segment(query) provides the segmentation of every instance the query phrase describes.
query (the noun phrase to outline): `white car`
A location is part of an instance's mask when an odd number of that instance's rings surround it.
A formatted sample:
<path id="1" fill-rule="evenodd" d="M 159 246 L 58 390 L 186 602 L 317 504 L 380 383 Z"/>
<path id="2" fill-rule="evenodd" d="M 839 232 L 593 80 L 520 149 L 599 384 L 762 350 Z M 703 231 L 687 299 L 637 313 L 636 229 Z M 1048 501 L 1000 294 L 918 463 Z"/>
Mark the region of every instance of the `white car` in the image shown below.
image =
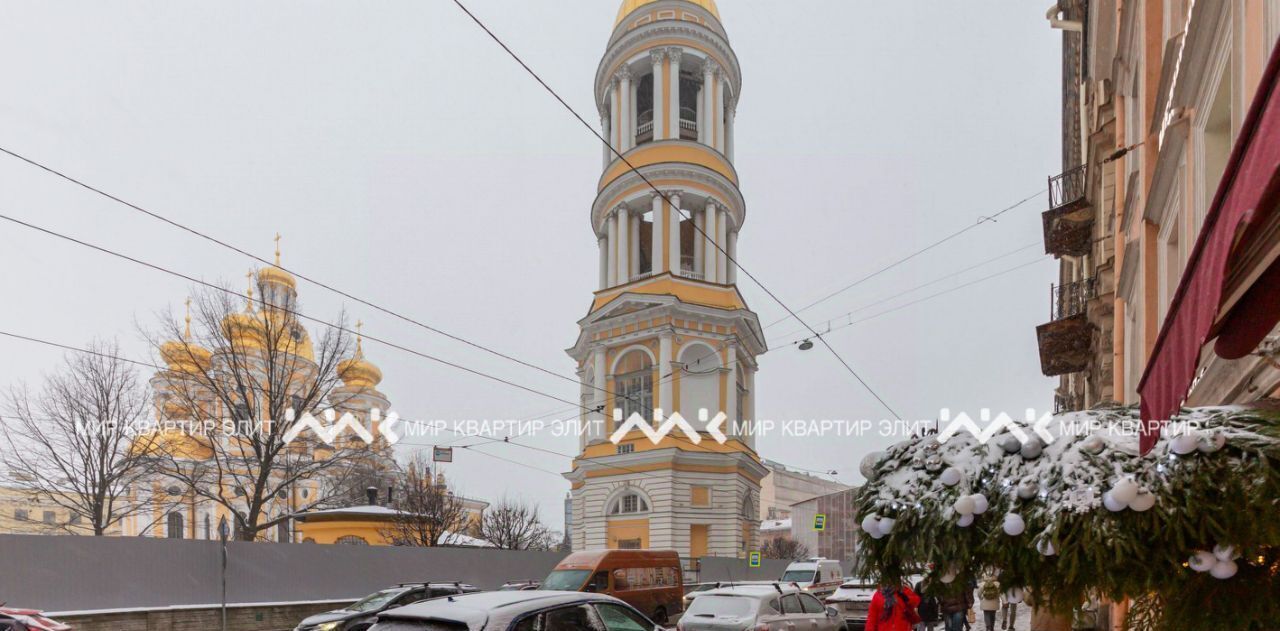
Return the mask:
<path id="1" fill-rule="evenodd" d="M 825 603 L 838 611 L 843 619 L 847 629 L 861 629 L 865 624 L 870 603 L 878 587 L 874 582 L 866 579 L 850 579 L 841 584 L 833 593 L 825 598 Z"/>
<path id="2" fill-rule="evenodd" d="M 838 561 L 821 557 L 814 557 L 805 560 L 793 562 L 788 566 L 779 582 L 792 583 L 822 599 L 833 593 L 843 581 L 843 571 Z"/>
<path id="3" fill-rule="evenodd" d="M 665 631 L 640 612 L 618 599 L 604 594 L 579 592 L 531 590 L 472 593 L 425 601 L 379 613 L 373 631 Z"/>

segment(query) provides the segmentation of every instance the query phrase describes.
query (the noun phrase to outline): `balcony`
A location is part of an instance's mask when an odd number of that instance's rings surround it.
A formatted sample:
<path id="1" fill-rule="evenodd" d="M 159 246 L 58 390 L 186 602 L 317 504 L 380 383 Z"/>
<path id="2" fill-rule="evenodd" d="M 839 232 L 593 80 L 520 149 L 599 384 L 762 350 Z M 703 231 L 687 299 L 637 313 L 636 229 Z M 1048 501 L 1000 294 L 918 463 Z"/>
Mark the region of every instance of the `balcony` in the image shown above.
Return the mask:
<path id="1" fill-rule="evenodd" d="M 1088 321 L 1087 309 L 1088 301 L 1096 296 L 1097 279 L 1087 279 L 1051 287 L 1051 321 L 1036 328 L 1042 371 L 1045 376 L 1055 376 L 1083 371 L 1088 368 L 1093 359 L 1093 348 L 1097 327 Z"/>
<path id="2" fill-rule="evenodd" d="M 1092 243 L 1093 213 L 1087 197 L 1087 170 L 1084 164 L 1049 179 L 1049 210 L 1042 214 L 1042 220 L 1046 253 L 1056 257 L 1067 256 L 1081 256 L 1089 253 Z"/>
<path id="3" fill-rule="evenodd" d="M 696 110 L 686 107 L 680 107 L 680 116 L 679 127 L 681 140 L 697 141 L 698 137 L 697 119 Z"/>
<path id="4" fill-rule="evenodd" d="M 637 120 L 636 136 L 635 141 L 637 145 L 653 141 L 654 133 L 653 110 L 648 110 L 640 114 Z"/>
<path id="5" fill-rule="evenodd" d="M 682 255 L 680 265 L 679 276 L 695 280 L 704 280 L 704 276 L 702 273 L 695 271 L 694 256 Z"/>

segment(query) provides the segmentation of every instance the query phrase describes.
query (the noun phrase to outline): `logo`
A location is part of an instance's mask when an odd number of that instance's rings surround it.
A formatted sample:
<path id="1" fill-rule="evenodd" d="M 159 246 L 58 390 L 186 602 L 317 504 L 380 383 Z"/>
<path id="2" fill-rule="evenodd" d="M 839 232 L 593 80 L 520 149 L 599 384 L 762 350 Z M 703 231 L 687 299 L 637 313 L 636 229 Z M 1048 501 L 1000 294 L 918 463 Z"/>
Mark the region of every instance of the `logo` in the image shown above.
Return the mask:
<path id="1" fill-rule="evenodd" d="M 1006 430 L 1020 442 L 1026 444 L 1031 438 L 1020 424 L 1006 413 L 1002 412 L 992 420 L 989 408 L 980 409 L 980 418 L 986 427 L 980 427 L 973 419 L 963 412 L 953 418 L 949 409 L 944 408 L 940 411 L 939 422 L 946 424 L 936 438 L 937 442 L 943 443 L 962 430 L 967 431 L 984 444 L 994 436 Z M 1037 419 L 1033 409 L 1027 408 L 1024 420 L 1026 426 L 1046 445 L 1052 443 L 1055 438 L 1048 428 L 1053 419 L 1051 414 L 1046 413 Z"/>
<path id="2" fill-rule="evenodd" d="M 640 430 L 653 444 L 657 444 L 672 431 L 677 428 L 695 445 L 700 444 L 702 439 L 700 433 L 689 424 L 678 411 L 665 418 L 662 409 L 655 409 L 652 424 L 638 413 L 633 413 L 622 423 L 622 409 L 614 409 L 614 422 L 621 423 L 609 439 L 615 444 L 619 444 L 626 434 L 633 430 Z M 704 408 L 699 410 L 699 421 L 706 423 L 706 433 L 720 444 L 726 443 L 727 437 L 720 429 L 728 418 L 722 411 L 708 422 L 709 412 Z"/>
<path id="3" fill-rule="evenodd" d="M 322 423 L 307 411 L 295 421 L 295 411 L 289 408 L 286 412 L 286 421 L 294 423 L 283 436 L 284 443 L 288 444 L 295 440 L 304 429 L 309 429 L 324 443 L 332 446 L 337 438 L 348 430 L 360 438 L 367 444 L 372 444 L 375 439 L 373 433 L 362 424 L 355 416 L 348 412 L 339 417 L 333 409 L 324 410 L 323 415 L 328 424 Z M 395 427 L 401 420 L 395 412 L 391 412 L 386 419 L 382 420 L 380 410 L 375 408 L 370 413 L 371 422 L 378 423 L 379 432 L 387 441 L 392 446 L 402 437 L 395 431 Z"/>

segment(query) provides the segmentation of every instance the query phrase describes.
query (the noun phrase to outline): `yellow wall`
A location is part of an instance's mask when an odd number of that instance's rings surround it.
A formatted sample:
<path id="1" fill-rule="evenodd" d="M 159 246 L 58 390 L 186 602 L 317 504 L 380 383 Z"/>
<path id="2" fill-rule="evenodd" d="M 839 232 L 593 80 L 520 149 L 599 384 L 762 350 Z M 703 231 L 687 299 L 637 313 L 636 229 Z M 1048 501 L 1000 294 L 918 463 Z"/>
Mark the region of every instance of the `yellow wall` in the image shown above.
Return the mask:
<path id="1" fill-rule="evenodd" d="M 709 526 L 704 524 L 694 524 L 690 526 L 690 556 L 695 558 L 706 556 L 708 545 Z"/>
<path id="2" fill-rule="evenodd" d="M 297 528 L 299 541 L 312 540 L 316 543 L 325 544 L 334 544 L 340 538 L 344 536 L 357 536 L 363 539 L 370 545 L 391 545 L 382 532 L 389 525 L 383 522 L 365 521 L 313 521 L 311 522 L 297 522 Z"/>
<path id="3" fill-rule="evenodd" d="M 608 522 L 607 546 L 612 549 L 617 548 L 619 540 L 640 539 L 641 548 L 649 548 L 649 519 L 633 519 L 631 520 L 616 520 Z"/>

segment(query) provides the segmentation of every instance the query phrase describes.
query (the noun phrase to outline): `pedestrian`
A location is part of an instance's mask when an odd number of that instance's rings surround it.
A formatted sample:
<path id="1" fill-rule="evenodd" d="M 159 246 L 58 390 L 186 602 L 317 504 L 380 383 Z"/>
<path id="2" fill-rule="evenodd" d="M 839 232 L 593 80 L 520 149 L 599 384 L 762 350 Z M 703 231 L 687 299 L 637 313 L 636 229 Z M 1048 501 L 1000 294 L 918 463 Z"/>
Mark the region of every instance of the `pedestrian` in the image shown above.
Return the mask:
<path id="1" fill-rule="evenodd" d="M 943 617 L 945 631 L 964 631 L 967 613 L 972 605 L 972 591 L 959 587 L 958 590 L 941 597 L 939 602 Z"/>
<path id="2" fill-rule="evenodd" d="M 916 608 L 920 602 L 920 597 L 907 585 L 883 585 L 873 596 L 868 609 L 865 631 L 912 631 L 912 625 L 920 620 Z"/>
<path id="3" fill-rule="evenodd" d="M 1009 601 L 1006 596 L 1002 606 L 1002 630 L 1007 631 L 1016 627 L 1017 609 L 1019 604 Z"/>
<path id="4" fill-rule="evenodd" d="M 988 576 L 981 585 L 979 589 L 979 604 L 983 614 L 986 631 L 995 631 L 997 613 L 1001 605 L 1001 593 L 999 584 L 994 577 Z"/>
<path id="5" fill-rule="evenodd" d="M 932 578 L 925 578 L 916 584 L 915 591 L 920 598 L 920 602 L 917 611 L 922 621 L 917 625 L 917 631 L 934 631 L 942 619 L 942 614 L 939 601 Z"/>
<path id="6" fill-rule="evenodd" d="M 968 604 L 968 608 L 965 613 L 965 617 L 963 626 L 965 631 L 972 631 L 972 625 L 976 620 L 975 614 L 972 608 L 974 604 L 973 593 L 978 587 L 977 578 L 970 578 L 968 581 L 968 590 L 966 596 Z"/>

